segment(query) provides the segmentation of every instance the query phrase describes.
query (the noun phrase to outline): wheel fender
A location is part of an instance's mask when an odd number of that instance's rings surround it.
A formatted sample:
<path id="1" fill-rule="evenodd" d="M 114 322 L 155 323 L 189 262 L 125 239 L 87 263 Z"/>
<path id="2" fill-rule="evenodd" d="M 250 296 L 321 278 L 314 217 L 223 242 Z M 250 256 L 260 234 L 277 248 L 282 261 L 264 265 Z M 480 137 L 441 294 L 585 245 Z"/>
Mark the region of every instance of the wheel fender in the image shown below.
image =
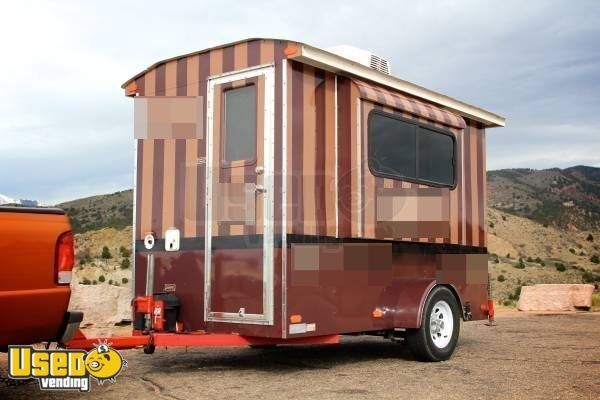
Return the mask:
<path id="1" fill-rule="evenodd" d="M 424 305 L 428 295 L 437 283 L 435 279 L 416 279 L 405 278 L 394 280 L 391 286 L 387 287 L 382 296 L 381 305 L 380 309 L 383 311 L 383 316 L 387 324 L 391 324 L 396 328 L 419 328 L 421 324 Z"/>

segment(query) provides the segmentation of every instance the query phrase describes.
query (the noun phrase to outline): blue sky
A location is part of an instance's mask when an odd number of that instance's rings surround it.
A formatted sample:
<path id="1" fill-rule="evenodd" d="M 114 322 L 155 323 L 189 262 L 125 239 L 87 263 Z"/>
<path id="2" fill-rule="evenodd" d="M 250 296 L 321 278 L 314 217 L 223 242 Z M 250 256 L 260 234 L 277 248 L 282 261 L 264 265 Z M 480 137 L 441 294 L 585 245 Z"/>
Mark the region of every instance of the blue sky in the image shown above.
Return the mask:
<path id="1" fill-rule="evenodd" d="M 0 193 L 16 198 L 33 198 L 49 203 L 129 188 L 133 181 L 133 103 L 123 96 L 120 83 L 157 60 L 247 37 L 279 37 L 302 41 L 320 47 L 347 44 L 365 48 L 390 60 L 394 75 L 507 116 L 507 128 L 488 130 L 488 169 L 515 167 L 546 168 L 582 164 L 600 166 L 600 2 L 596 1 L 449 1 L 339 2 L 308 1 L 199 2 L 190 1 L 14 2 L 4 3 L 0 19 L 2 50 L 0 77 Z"/>

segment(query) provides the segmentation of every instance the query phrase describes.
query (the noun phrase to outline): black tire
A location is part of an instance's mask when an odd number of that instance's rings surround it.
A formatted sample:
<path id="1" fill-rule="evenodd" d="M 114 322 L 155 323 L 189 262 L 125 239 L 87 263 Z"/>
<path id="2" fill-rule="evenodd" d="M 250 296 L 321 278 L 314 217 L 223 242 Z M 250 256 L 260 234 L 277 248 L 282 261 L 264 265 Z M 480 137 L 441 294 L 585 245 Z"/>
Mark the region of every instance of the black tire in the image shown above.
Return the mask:
<path id="1" fill-rule="evenodd" d="M 442 286 L 436 286 L 431 291 L 424 305 L 421 327 L 417 329 L 408 329 L 406 332 L 406 341 L 411 352 L 419 361 L 441 361 L 448 360 L 453 353 L 458 340 L 460 328 L 460 311 L 455 297 L 451 291 L 446 287 Z M 441 348 L 435 344 L 432 336 L 431 319 L 433 308 L 439 301 L 447 303 L 453 317 L 451 334 L 444 337 L 450 337 L 449 342 Z M 434 334 L 440 337 L 440 333 L 436 331 Z M 438 321 L 444 321 L 440 317 Z"/>

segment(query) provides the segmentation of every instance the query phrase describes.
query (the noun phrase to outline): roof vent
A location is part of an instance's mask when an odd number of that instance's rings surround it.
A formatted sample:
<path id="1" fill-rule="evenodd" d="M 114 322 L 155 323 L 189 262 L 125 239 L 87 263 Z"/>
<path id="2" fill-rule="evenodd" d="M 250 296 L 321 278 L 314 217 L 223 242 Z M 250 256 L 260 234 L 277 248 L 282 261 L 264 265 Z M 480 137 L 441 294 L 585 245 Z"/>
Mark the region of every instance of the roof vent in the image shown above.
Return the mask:
<path id="1" fill-rule="evenodd" d="M 391 70 L 389 61 L 369 52 L 369 51 L 352 46 L 344 45 L 326 48 L 326 50 L 337 55 L 371 68 L 388 75 L 391 74 Z"/>

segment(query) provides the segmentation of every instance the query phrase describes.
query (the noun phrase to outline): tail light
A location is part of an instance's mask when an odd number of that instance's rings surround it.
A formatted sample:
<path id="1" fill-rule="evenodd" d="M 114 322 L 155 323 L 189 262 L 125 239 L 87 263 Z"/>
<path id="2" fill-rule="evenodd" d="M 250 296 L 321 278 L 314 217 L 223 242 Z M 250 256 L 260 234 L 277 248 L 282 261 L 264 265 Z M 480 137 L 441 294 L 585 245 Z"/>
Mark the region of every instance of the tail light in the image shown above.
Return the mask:
<path id="1" fill-rule="evenodd" d="M 57 241 L 55 262 L 56 280 L 57 284 L 70 284 L 72 276 L 72 269 L 74 265 L 74 238 L 72 232 L 68 231 L 60 235 Z"/>

